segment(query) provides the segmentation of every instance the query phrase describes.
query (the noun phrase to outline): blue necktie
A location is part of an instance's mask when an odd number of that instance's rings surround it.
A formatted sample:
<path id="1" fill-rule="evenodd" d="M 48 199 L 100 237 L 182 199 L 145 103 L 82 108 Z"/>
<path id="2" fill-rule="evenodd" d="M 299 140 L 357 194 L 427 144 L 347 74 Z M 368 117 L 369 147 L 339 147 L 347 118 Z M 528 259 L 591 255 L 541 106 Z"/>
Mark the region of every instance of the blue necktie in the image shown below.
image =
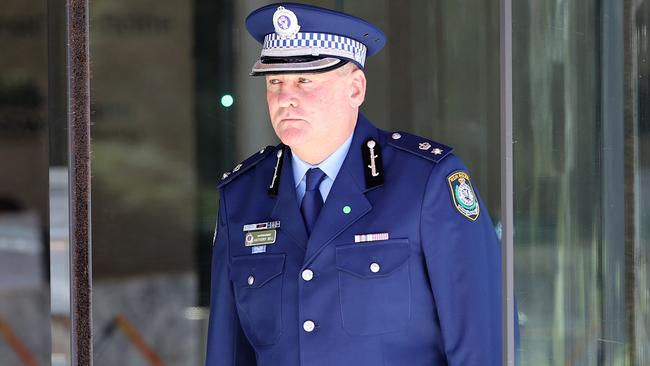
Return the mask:
<path id="1" fill-rule="evenodd" d="M 319 188 L 322 181 L 326 176 L 324 172 L 318 168 L 312 168 L 307 171 L 306 176 L 306 191 L 301 204 L 301 209 L 307 230 L 308 234 L 311 234 L 311 232 L 317 219 L 323 204 L 323 200 Z"/>

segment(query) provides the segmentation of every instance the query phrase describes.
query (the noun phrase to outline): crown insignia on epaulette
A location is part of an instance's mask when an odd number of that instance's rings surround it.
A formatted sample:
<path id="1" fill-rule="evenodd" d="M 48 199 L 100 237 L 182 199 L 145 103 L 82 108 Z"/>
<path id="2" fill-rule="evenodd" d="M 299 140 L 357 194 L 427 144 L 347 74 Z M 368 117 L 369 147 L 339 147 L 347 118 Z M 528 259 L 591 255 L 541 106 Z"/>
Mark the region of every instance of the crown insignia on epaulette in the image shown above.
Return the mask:
<path id="1" fill-rule="evenodd" d="M 422 137 L 399 131 L 392 133 L 388 143 L 402 150 L 410 152 L 437 163 L 443 159 L 453 151 L 453 148 Z"/>

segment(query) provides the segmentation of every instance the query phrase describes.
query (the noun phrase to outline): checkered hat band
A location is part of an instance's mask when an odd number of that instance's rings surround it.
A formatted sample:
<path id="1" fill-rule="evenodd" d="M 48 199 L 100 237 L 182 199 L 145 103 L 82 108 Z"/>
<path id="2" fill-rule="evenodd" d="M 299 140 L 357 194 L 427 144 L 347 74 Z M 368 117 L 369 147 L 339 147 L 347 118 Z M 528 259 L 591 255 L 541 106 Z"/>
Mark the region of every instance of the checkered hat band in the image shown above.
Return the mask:
<path id="1" fill-rule="evenodd" d="M 345 37 L 337 35 L 321 33 L 311 33 L 299 32 L 292 38 L 286 38 L 274 33 L 266 36 L 263 45 L 261 56 L 276 57 L 282 57 L 312 55 L 314 56 L 325 55 L 341 57 L 354 60 L 362 66 L 364 65 L 366 56 L 367 49 L 364 44 L 355 40 Z"/>

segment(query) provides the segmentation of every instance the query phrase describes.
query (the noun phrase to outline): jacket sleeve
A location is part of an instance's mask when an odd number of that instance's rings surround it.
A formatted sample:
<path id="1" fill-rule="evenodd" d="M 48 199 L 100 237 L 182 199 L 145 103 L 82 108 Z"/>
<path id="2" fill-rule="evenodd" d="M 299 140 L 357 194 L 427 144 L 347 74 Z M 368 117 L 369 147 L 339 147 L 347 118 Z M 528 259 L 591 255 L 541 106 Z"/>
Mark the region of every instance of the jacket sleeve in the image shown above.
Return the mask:
<path id="1" fill-rule="evenodd" d="M 220 205 L 213 247 L 211 275 L 211 298 L 207 345 L 206 366 L 256 366 L 255 353 L 244 334 L 240 325 L 235 302 L 233 289 L 229 278 L 230 266 L 228 222 L 225 195 L 222 188 L 220 199 Z"/>
<path id="2" fill-rule="evenodd" d="M 475 196 L 479 203 L 479 215 L 475 221 L 463 215 L 456 207 L 448 177 L 455 172 L 467 172 L 466 167 L 457 157 L 451 155 L 432 168 L 423 201 L 421 220 L 421 235 L 429 279 L 434 297 L 446 354 L 449 366 L 500 366 L 502 357 L 501 286 L 501 265 L 500 244 L 485 206 L 474 189 Z"/>

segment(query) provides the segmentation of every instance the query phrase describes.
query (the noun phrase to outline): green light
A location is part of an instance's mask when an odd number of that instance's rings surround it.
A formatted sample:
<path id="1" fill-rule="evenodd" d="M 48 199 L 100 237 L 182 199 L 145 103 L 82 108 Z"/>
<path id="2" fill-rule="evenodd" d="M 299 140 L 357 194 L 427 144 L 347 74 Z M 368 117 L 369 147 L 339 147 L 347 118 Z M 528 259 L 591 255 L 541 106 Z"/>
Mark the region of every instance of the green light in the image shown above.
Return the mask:
<path id="1" fill-rule="evenodd" d="M 233 96 L 229 94 L 226 94 L 222 96 L 221 100 L 221 104 L 225 107 L 227 108 L 232 106 L 234 104 L 234 100 Z"/>

